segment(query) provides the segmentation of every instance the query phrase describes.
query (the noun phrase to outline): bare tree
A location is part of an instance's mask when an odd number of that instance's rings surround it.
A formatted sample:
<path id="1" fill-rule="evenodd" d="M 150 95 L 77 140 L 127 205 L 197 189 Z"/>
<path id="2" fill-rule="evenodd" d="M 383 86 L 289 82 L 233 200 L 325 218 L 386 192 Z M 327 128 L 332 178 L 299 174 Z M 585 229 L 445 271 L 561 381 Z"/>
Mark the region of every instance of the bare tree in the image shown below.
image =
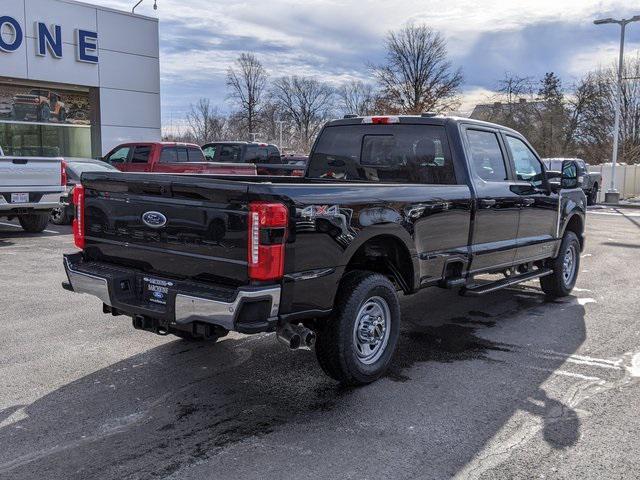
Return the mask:
<path id="1" fill-rule="evenodd" d="M 409 24 L 397 31 L 392 31 L 387 34 L 385 42 L 386 54 L 386 62 L 382 65 L 371 67 L 386 104 L 397 113 L 417 114 L 428 111 L 441 111 L 452 110 L 460 104 L 457 97 L 463 78 L 460 68 L 455 71 L 447 57 L 446 42 L 440 34 L 426 26 Z"/>
<path id="2" fill-rule="evenodd" d="M 247 134 L 257 131 L 257 125 L 264 95 L 267 84 L 267 74 L 261 63 L 255 55 L 251 53 L 242 53 L 235 62 L 235 65 L 229 68 L 227 74 L 227 86 L 229 90 L 229 97 L 237 102 L 238 110 L 238 118 L 244 122 Z"/>
<path id="3" fill-rule="evenodd" d="M 312 78 L 293 76 L 280 78 L 274 82 L 272 94 L 274 100 L 279 106 L 287 120 L 293 127 L 297 142 L 296 147 L 307 152 L 323 124 L 327 121 L 334 109 L 334 93 L 331 87 Z"/>
<path id="4" fill-rule="evenodd" d="M 217 107 L 212 107 L 209 99 L 201 98 L 195 105 L 190 105 L 190 110 L 187 114 L 188 134 L 197 143 L 202 144 L 223 138 L 226 121 L 225 117 L 218 113 Z"/>
<path id="5" fill-rule="evenodd" d="M 353 80 L 340 86 L 337 91 L 340 103 L 340 107 L 344 114 L 370 115 L 374 113 L 376 99 L 372 85 L 363 82 L 358 80 Z"/>

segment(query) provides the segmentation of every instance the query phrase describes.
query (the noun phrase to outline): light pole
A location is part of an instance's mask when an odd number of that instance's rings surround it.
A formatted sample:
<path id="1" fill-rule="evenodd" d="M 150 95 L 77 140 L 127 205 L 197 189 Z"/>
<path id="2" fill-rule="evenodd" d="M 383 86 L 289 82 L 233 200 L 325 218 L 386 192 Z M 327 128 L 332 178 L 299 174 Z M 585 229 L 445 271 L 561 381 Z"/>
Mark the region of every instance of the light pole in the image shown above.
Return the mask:
<path id="1" fill-rule="evenodd" d="M 624 45 L 626 26 L 630 23 L 640 21 L 640 14 L 628 19 L 617 20 L 610 18 L 595 20 L 594 25 L 613 24 L 618 24 L 621 28 L 619 63 L 618 69 L 617 88 L 615 106 L 615 114 L 613 138 L 612 164 L 610 190 L 605 193 L 605 202 L 610 203 L 618 203 L 620 194 L 615 188 L 617 156 L 618 152 L 619 132 L 621 109 L 624 57 Z"/>
<path id="2" fill-rule="evenodd" d="M 132 9 L 132 13 L 135 13 L 135 9 L 145 0 L 139 0 L 134 6 Z M 154 7 L 153 5 L 154 10 L 156 10 L 158 9 L 157 4 L 157 0 L 154 0 Z"/>
<path id="3" fill-rule="evenodd" d="M 286 121 L 280 120 L 279 120 L 275 122 L 278 124 L 279 124 L 279 146 L 281 153 L 283 150 L 283 126 L 285 122 Z"/>

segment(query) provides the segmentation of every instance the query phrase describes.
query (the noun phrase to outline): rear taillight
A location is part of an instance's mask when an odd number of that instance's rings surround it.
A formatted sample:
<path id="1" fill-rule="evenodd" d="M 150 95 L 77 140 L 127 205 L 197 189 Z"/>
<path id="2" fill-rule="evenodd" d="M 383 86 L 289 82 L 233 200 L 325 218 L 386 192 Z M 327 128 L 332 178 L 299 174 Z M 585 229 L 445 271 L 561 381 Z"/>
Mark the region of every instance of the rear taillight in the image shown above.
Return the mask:
<path id="1" fill-rule="evenodd" d="M 73 202 L 75 209 L 75 214 L 73 224 L 74 245 L 80 249 L 85 249 L 85 191 L 83 185 L 78 185 L 74 188 L 73 195 Z"/>
<path id="2" fill-rule="evenodd" d="M 67 172 L 66 170 L 67 166 L 66 162 L 62 161 L 61 164 L 61 184 L 62 186 L 66 186 L 67 184 Z"/>
<path id="3" fill-rule="evenodd" d="M 248 263 L 249 279 L 254 280 L 267 281 L 281 279 L 284 273 L 284 254 L 288 223 L 288 210 L 286 206 L 280 203 L 252 202 L 249 207 L 248 238 Z"/>

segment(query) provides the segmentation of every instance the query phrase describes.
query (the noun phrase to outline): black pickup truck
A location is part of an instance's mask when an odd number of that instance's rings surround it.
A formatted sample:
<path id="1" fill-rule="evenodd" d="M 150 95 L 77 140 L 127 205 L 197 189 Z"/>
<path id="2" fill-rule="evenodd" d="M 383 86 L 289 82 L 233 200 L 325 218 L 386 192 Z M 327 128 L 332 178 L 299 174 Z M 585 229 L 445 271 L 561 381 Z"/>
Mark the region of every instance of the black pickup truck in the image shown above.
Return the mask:
<path id="1" fill-rule="evenodd" d="M 175 175 L 87 173 L 82 176 L 83 188 L 75 188 L 75 243 L 83 252 L 65 255 L 66 289 L 99 297 L 107 314 L 131 316 L 135 328 L 192 339 L 219 338 L 231 330 L 244 333 L 273 332 L 292 349 L 314 346 L 319 363 L 328 375 L 346 384 L 365 384 L 382 376 L 389 365 L 399 337 L 400 317 L 398 293 L 411 294 L 430 286 L 459 289 L 464 295 L 479 295 L 539 277 L 543 292 L 554 297 L 568 296 L 576 281 L 584 239 L 586 197 L 580 188 L 575 162 L 563 162 L 561 177 L 549 179 L 537 154 L 519 133 L 497 125 L 473 120 L 426 115 L 420 116 L 354 117 L 329 122 L 322 130 L 312 150 L 305 178 L 259 177 L 224 178 L 207 175 Z"/>

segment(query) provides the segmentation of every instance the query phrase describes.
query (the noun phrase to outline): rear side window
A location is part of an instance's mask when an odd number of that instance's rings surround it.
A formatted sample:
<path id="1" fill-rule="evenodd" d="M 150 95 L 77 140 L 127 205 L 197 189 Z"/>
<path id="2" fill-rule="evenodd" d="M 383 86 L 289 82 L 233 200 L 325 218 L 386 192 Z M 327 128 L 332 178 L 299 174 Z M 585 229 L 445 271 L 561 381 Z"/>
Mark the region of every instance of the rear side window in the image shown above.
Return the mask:
<path id="1" fill-rule="evenodd" d="M 177 151 L 175 147 L 164 147 L 162 150 L 160 158 L 160 163 L 176 163 L 177 161 Z"/>
<path id="2" fill-rule="evenodd" d="M 189 162 L 205 162 L 206 160 L 204 155 L 200 148 L 189 148 L 188 151 Z"/>
<path id="3" fill-rule="evenodd" d="M 134 153 L 131 162 L 134 163 L 148 163 L 149 157 L 151 150 L 151 146 L 145 145 L 147 146 L 139 146 L 135 147 Z"/>
<path id="4" fill-rule="evenodd" d="M 476 130 L 467 130 L 467 137 L 469 145 L 472 165 L 477 176 L 488 182 L 502 182 L 508 179 L 505 163 L 502 151 L 496 134 L 492 132 Z"/>
<path id="5" fill-rule="evenodd" d="M 309 163 L 308 176 L 312 178 L 328 178 L 392 183 L 455 184 L 456 182 L 453 163 L 445 130 L 442 126 L 422 125 L 352 125 L 346 126 L 327 127 L 320 136 Z"/>

